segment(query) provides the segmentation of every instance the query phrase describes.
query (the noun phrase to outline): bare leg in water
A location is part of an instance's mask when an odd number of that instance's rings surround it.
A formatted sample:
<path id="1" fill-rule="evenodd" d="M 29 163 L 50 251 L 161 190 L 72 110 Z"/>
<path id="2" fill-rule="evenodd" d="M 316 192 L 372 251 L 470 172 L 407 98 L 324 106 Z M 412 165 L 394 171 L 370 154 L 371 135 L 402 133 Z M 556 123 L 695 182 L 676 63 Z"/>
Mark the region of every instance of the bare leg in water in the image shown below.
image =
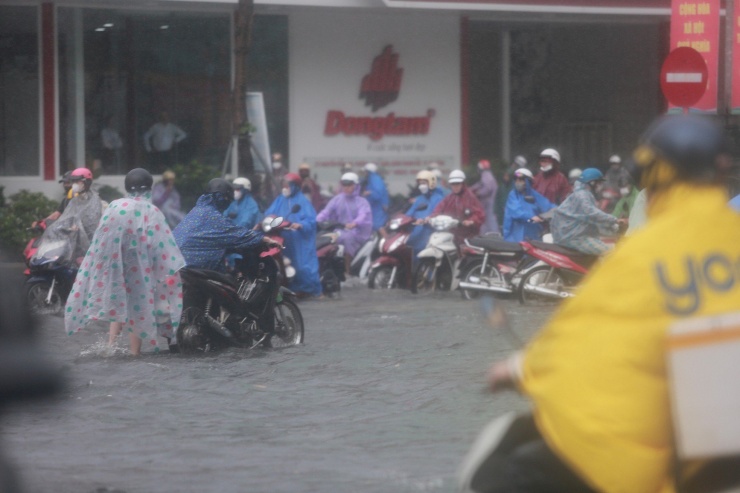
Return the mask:
<path id="1" fill-rule="evenodd" d="M 109 332 L 109 337 L 108 346 L 112 348 L 115 344 L 116 339 L 121 332 L 122 328 L 122 322 L 111 322 Z M 133 356 L 139 356 L 141 349 L 141 339 L 137 337 L 135 333 L 131 332 L 129 334 L 130 346 L 130 350 Z"/>

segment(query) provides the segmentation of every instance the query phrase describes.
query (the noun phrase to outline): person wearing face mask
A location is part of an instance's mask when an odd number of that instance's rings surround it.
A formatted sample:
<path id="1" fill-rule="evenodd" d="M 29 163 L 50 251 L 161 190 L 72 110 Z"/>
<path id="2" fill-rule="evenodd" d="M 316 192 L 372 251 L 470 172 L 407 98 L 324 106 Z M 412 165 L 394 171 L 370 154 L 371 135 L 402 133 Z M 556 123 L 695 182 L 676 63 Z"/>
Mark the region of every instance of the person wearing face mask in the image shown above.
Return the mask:
<path id="1" fill-rule="evenodd" d="M 485 213 L 485 221 L 480 230 L 480 234 L 495 233 L 499 233 L 499 226 L 495 215 L 494 206 L 496 196 L 498 189 L 498 184 L 491 171 L 491 163 L 487 160 L 480 160 L 477 165 L 480 175 L 479 181 L 470 187 L 471 191 L 475 194 L 482 206 Z"/>
<path id="2" fill-rule="evenodd" d="M 280 152 L 276 152 L 272 154 L 272 162 L 271 166 L 272 170 L 271 183 L 271 188 L 274 196 L 280 193 L 282 186 L 283 177 L 288 172 L 283 163 L 283 157 Z"/>
<path id="3" fill-rule="evenodd" d="M 365 176 L 362 188 L 362 195 L 370 204 L 372 212 L 372 229 L 375 231 L 384 226 L 388 219 L 387 209 L 389 204 L 389 198 L 386 186 L 382 178 L 378 172 L 378 166 L 374 163 L 366 163 L 363 168 Z"/>
<path id="4" fill-rule="evenodd" d="M 301 184 L 302 192 L 311 203 L 314 208 L 317 212 L 321 210 L 325 204 L 325 201 L 321 193 L 320 187 L 312 177 L 311 179 L 311 172 L 310 165 L 304 162 L 300 164 L 298 173 L 301 178 L 302 182 Z"/>
<path id="5" fill-rule="evenodd" d="M 595 197 L 603 185 L 604 176 L 597 168 L 586 168 L 582 173 L 575 185 L 575 191 L 555 210 L 551 223 L 551 229 L 555 243 L 591 255 L 600 255 L 614 248 L 601 240 L 602 236 L 615 234 L 619 229 L 619 225 L 625 222 L 599 209 Z"/>
<path id="6" fill-rule="evenodd" d="M 620 156 L 615 154 L 609 158 L 609 166 L 604 177 L 605 178 L 604 187 L 616 190 L 620 190 L 620 192 L 625 188 L 631 186 L 633 182 L 628 170 L 623 166 Z M 621 193 L 623 197 L 625 194 Z"/>
<path id="7" fill-rule="evenodd" d="M 638 189 L 630 183 L 627 186 L 620 188 L 620 197 L 615 206 L 612 212 L 613 216 L 619 219 L 628 218 L 630 214 L 639 193 Z"/>
<path id="8" fill-rule="evenodd" d="M 224 212 L 225 217 L 230 219 L 239 226 L 252 229 L 260 221 L 262 216 L 257 203 L 252 196 L 251 191 L 252 187 L 250 179 L 239 177 L 233 180 L 232 185 L 234 189 L 234 200 Z"/>
<path id="9" fill-rule="evenodd" d="M 154 185 L 152 189 L 152 202 L 164 215 L 171 228 L 175 228 L 182 219 L 185 216 L 181 209 L 180 196 L 174 185 L 176 176 L 174 172 L 170 170 L 166 170 L 162 175 L 162 180 Z"/>
<path id="10" fill-rule="evenodd" d="M 357 174 L 350 172 L 343 175 L 341 179 L 342 192 L 331 199 L 327 205 L 317 216 L 317 222 L 331 221 L 344 224 L 344 228 L 339 231 L 338 243 L 344 246 L 345 256 L 345 272 L 349 273 L 349 266 L 352 258 L 363 244 L 370 238 L 372 231 L 372 211 L 369 202 L 364 198 L 360 196 L 359 178 Z"/>
<path id="11" fill-rule="evenodd" d="M 438 186 L 436 177 L 434 173 L 426 170 L 418 171 L 416 178 L 418 193 L 420 194 L 415 197 L 414 201 L 405 214 L 416 219 L 414 228 L 408 238 L 407 243 L 413 249 L 413 260 L 415 261 L 417 253 L 425 248 L 433 229 L 422 220 L 428 217 L 445 196 Z"/>
<path id="12" fill-rule="evenodd" d="M 291 223 L 290 229 L 281 232 L 285 245 L 283 253 L 290 260 L 292 266 L 296 269 L 296 273 L 289 287 L 300 297 L 313 297 L 319 299 L 323 296 L 319 273 L 319 268 L 315 245 L 316 241 L 316 213 L 311 203 L 301 192 L 301 188 L 303 181 L 299 175 L 293 173 L 289 173 L 284 176 L 281 188 L 281 193 L 267 209 L 265 214 L 283 217 Z"/>
<path id="13" fill-rule="evenodd" d="M 451 193 L 445 197 L 434 209 L 431 216 L 443 215 L 447 215 L 459 220 L 460 225 L 450 230 L 454 237 L 455 244 L 459 245 L 467 238 L 477 235 L 485 219 L 485 214 L 479 201 L 465 184 L 465 173 L 461 170 L 453 170 L 448 177 L 448 183 L 451 189 Z"/>
<path id="14" fill-rule="evenodd" d="M 506 241 L 517 242 L 528 240 L 540 240 L 543 233 L 543 219 L 539 216 L 557 206 L 532 188 L 533 174 L 526 168 L 519 168 L 514 173 L 514 187 L 509 193 L 505 207 L 503 227 L 503 236 Z"/>
<path id="15" fill-rule="evenodd" d="M 221 178 L 214 178 L 208 183 L 205 193 L 199 197 L 195 206 L 183 219 L 173 231 L 175 240 L 183 255 L 187 266 L 226 272 L 225 255 L 232 252 L 248 252 L 263 242 L 270 244 L 275 243 L 260 232 L 235 224 L 222 215 L 234 198 L 234 189 L 229 182 Z"/>
<path id="16" fill-rule="evenodd" d="M 561 204 L 571 192 L 572 188 L 568 180 L 560 170 L 560 153 L 554 149 L 549 148 L 544 150 L 540 153 L 539 162 L 540 170 L 534 178 L 533 183 L 533 188 L 551 202 L 557 205 Z"/>

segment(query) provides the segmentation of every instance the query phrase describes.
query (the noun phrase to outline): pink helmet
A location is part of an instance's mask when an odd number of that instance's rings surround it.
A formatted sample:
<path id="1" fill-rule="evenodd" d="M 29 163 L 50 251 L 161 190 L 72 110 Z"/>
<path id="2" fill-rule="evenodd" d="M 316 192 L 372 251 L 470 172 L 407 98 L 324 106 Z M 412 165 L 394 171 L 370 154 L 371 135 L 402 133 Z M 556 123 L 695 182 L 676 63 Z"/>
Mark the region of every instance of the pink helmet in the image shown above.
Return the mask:
<path id="1" fill-rule="evenodd" d="M 87 168 L 83 167 L 79 167 L 72 171 L 70 175 L 70 181 L 90 180 L 91 182 L 93 179 L 93 175 L 91 171 Z"/>
<path id="2" fill-rule="evenodd" d="M 491 165 L 490 161 L 483 159 L 485 160 L 480 160 L 478 163 L 478 168 L 481 170 L 489 170 L 491 169 Z"/>

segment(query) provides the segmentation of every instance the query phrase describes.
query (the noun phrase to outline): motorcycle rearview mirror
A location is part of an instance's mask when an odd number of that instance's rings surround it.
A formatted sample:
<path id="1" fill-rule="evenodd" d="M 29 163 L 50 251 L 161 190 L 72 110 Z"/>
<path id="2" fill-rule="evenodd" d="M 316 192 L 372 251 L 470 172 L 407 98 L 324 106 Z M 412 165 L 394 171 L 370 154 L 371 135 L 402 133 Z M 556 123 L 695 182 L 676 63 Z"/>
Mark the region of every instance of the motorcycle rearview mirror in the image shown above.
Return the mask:
<path id="1" fill-rule="evenodd" d="M 270 226 L 273 228 L 275 228 L 281 225 L 284 220 L 285 219 L 281 216 L 276 216 L 278 217 L 273 218 L 271 222 L 270 221 Z"/>
<path id="2" fill-rule="evenodd" d="M 294 204 L 291 209 L 291 213 L 296 213 L 300 211 L 301 209 L 301 205 L 299 204 Z"/>

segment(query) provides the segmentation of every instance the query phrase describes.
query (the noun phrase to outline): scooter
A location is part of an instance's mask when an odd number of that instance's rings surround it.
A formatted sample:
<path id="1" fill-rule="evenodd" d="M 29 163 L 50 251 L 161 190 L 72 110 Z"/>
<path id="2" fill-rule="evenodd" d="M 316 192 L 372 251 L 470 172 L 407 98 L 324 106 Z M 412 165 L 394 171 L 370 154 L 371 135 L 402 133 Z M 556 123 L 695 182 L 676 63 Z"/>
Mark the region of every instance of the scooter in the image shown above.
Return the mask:
<path id="1" fill-rule="evenodd" d="M 459 225 L 460 221 L 446 215 L 439 215 L 429 219 L 429 223 L 435 231 L 431 236 L 425 249 L 417 254 L 417 263 L 412 276 L 411 292 L 415 294 L 425 292 L 438 290 L 443 291 L 456 290 L 459 280 L 458 272 L 460 260 L 460 254 L 457 246 L 454 241 L 454 235 L 449 231 Z"/>
<path id="2" fill-rule="evenodd" d="M 57 314 L 61 312 L 73 285 L 79 266 L 75 261 L 69 262 L 64 260 L 69 248 L 68 241 L 62 240 L 41 242 L 37 239 L 30 241 L 25 250 L 27 268 L 25 272 L 27 277 L 25 284 L 25 289 L 29 307 L 34 314 Z"/>
<path id="3" fill-rule="evenodd" d="M 319 272 L 323 293 L 327 296 L 332 297 L 340 292 L 341 288 L 341 282 L 345 282 L 344 246 L 337 242 L 339 234 L 334 231 L 344 227 L 344 224 L 333 222 L 322 222 L 318 224 L 318 230 L 316 238 L 316 248 L 319 265 Z"/>
<path id="4" fill-rule="evenodd" d="M 538 241 L 520 242 L 526 254 L 545 263 L 531 269 L 523 276 L 517 290 L 521 304 L 545 303 L 563 299 L 573 297 L 577 286 L 593 264 L 598 260 L 599 256 L 585 254 L 581 252 L 554 244 Z"/>
<path id="5" fill-rule="evenodd" d="M 282 231 L 289 228 L 291 223 L 282 217 L 273 215 L 268 215 L 260 222 L 260 228 L 268 238 L 281 245 L 284 245 L 284 240 L 281 234 Z M 291 260 L 280 252 L 275 254 L 275 259 L 280 267 L 281 277 L 284 286 L 288 286 L 296 274 L 296 270 L 291 264 Z"/>
<path id="6" fill-rule="evenodd" d="M 381 239 L 378 245 L 379 257 L 371 264 L 368 282 L 368 288 L 390 289 L 394 287 L 407 287 L 411 284 L 412 270 L 411 271 L 413 251 L 407 242 L 414 228 L 415 218 L 402 214 L 396 214 L 389 222 L 386 228 L 387 233 L 385 237 Z"/>
<path id="7" fill-rule="evenodd" d="M 234 276 L 210 270 L 184 267 L 180 272 L 183 283 L 183 310 L 181 320 L 176 332 L 176 343 L 178 351 L 184 354 L 194 354 L 212 351 L 220 348 L 232 346 L 252 349 L 260 345 L 268 347 L 286 347 L 301 344 L 304 340 L 304 327 L 303 318 L 293 293 L 281 285 L 280 270 L 276 256 L 280 253 L 281 247 L 262 246 L 260 254 L 237 252 L 244 256 L 236 261 L 238 275 Z M 273 222 L 282 221 L 282 218 L 275 218 Z"/>
<path id="8" fill-rule="evenodd" d="M 371 266 L 374 260 L 377 255 L 378 245 L 382 239 L 380 234 L 377 232 L 373 232 L 371 236 L 357 252 L 350 262 L 350 274 L 358 277 L 363 280 L 368 278 Z"/>

